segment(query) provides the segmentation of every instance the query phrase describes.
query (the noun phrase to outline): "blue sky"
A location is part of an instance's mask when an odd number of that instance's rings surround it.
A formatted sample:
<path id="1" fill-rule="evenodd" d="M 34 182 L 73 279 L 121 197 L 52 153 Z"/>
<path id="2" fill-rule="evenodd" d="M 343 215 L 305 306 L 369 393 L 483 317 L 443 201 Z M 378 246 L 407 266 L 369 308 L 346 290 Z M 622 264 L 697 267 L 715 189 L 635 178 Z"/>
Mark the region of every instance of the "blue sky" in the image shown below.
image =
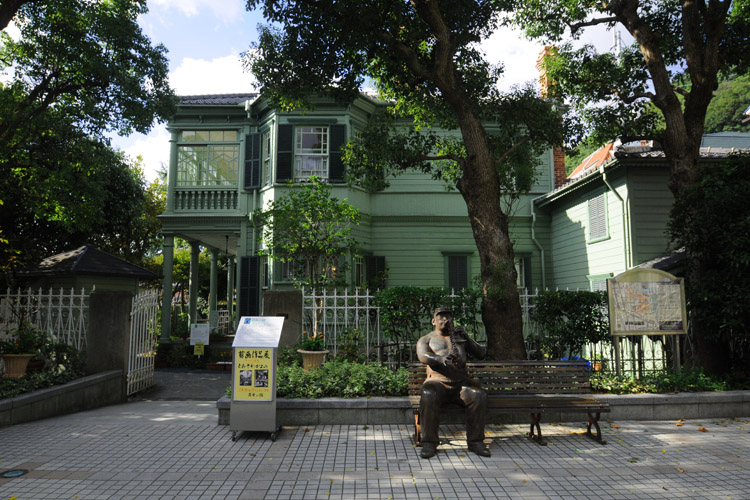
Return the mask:
<path id="1" fill-rule="evenodd" d="M 139 19 L 140 25 L 153 42 L 164 44 L 169 52 L 170 83 L 178 95 L 214 94 L 252 91 L 253 77 L 242 70 L 240 56 L 257 38 L 256 26 L 264 21 L 260 12 L 247 12 L 243 0 L 148 0 L 149 12 Z M 526 41 L 517 33 L 507 30 L 494 33 L 482 46 L 491 62 L 504 64 L 506 72 L 499 86 L 503 89 L 537 79 L 535 63 L 541 48 L 540 44 Z M 153 179 L 161 164 L 168 162 L 169 140 L 166 124 L 156 124 L 148 135 L 136 134 L 126 138 L 114 137 L 112 143 L 132 157 L 142 156 L 147 179 Z M 611 43 L 612 35 L 603 31 L 587 38 L 606 49 Z"/>

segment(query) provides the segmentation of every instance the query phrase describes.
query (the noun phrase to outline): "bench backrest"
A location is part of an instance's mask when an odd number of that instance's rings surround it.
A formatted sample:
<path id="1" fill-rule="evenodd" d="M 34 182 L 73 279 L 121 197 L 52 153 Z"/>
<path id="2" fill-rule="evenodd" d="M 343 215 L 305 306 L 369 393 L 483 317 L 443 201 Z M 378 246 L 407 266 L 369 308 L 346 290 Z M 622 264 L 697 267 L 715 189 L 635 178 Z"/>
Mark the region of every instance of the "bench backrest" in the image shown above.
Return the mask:
<path id="1" fill-rule="evenodd" d="M 548 394 L 587 393 L 591 392 L 589 367 L 586 361 L 500 361 L 498 362 L 471 362 L 467 364 L 469 376 L 480 383 L 489 396 L 498 395 L 527 394 Z M 421 387 L 426 377 L 426 366 L 420 363 L 412 363 L 409 367 L 410 378 L 409 389 L 409 396 L 420 396 Z"/>

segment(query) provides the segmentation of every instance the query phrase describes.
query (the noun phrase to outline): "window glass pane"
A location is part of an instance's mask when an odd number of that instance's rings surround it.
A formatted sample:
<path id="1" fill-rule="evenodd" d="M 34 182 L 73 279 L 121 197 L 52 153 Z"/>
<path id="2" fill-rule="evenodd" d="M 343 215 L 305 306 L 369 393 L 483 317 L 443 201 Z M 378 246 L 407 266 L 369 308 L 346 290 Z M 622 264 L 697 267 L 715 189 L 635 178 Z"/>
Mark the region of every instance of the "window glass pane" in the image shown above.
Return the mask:
<path id="1" fill-rule="evenodd" d="M 300 153 L 323 154 L 327 154 L 327 128 L 315 127 L 301 127 L 297 129 L 297 152 Z"/>
<path id="2" fill-rule="evenodd" d="M 238 183 L 239 160 L 239 145 L 228 145 L 217 144 L 211 145 L 179 146 L 178 153 L 177 186 L 234 186 Z"/>
<path id="3" fill-rule="evenodd" d="M 195 131 L 183 131 L 182 134 L 182 141 L 185 142 L 191 142 L 195 141 Z"/>
<path id="4" fill-rule="evenodd" d="M 207 131 L 195 131 L 196 137 L 195 135 L 196 139 L 195 140 L 199 142 L 208 142 L 209 138 L 209 132 Z"/>
<path id="5" fill-rule="evenodd" d="M 230 130 L 228 131 L 224 131 L 224 136 L 223 140 L 226 142 L 233 142 L 238 141 L 238 132 L 235 130 Z"/>
<path id="6" fill-rule="evenodd" d="M 214 142 L 223 142 L 224 140 L 224 132 L 222 131 L 209 131 L 209 141 Z"/>
<path id="7" fill-rule="evenodd" d="M 448 256 L 448 287 L 458 289 L 466 288 L 468 284 L 467 256 Z"/>
<path id="8" fill-rule="evenodd" d="M 328 174 L 328 127 L 296 127 L 295 156 L 295 178 L 298 180 L 306 179 L 312 176 L 317 176 L 321 178 L 327 178 Z"/>
<path id="9" fill-rule="evenodd" d="M 204 168 L 206 157 L 206 148 L 199 146 L 183 146 L 178 148 L 177 185 L 182 186 L 195 185 L 200 182 L 200 173 Z"/>

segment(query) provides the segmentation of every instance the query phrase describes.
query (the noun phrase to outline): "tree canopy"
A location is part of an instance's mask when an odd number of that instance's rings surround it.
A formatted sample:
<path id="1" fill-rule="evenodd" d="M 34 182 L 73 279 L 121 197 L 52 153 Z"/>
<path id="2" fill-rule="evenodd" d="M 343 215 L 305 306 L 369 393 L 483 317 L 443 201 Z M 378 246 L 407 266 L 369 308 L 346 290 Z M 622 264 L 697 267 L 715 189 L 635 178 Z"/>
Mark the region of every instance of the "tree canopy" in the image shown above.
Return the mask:
<path id="1" fill-rule="evenodd" d="M 0 33 L 0 69 L 10 69 L 12 81 L 2 88 L 2 103 L 3 119 L 0 123 L 0 140 L 5 140 L 19 124 L 32 120 L 51 106 L 67 116 L 78 126 L 94 133 L 110 130 L 125 134 L 135 131 L 145 132 L 150 129 L 156 117 L 167 117 L 174 108 L 174 95 L 168 84 L 166 50 L 162 45 L 153 46 L 137 23 L 137 16 L 146 11 L 146 0 L 48 0 L 27 3 L 19 8 L 14 21 L 20 30 L 20 38 L 14 41 L 6 32 Z"/>
<path id="2" fill-rule="evenodd" d="M 138 166 L 110 146 L 103 132 L 113 131 L 123 134 L 148 131 L 156 119 L 166 119 L 175 107 L 174 95 L 168 84 L 166 50 L 162 45 L 153 46 L 137 24 L 137 16 L 147 8 L 144 0 L 17 0 L 1 3 L 0 24 L 4 30 L 11 18 L 20 31 L 19 39 L 12 39 L 5 30 L 0 35 L 0 69 L 8 73 L 10 80 L 0 86 L 0 195 L 4 206 L 0 218 L 2 266 L 6 274 L 19 265 L 32 263 L 50 254 L 88 243 L 138 263 L 152 250 L 159 226 L 156 216 L 163 197 L 155 186 L 148 190 Z"/>
<path id="3" fill-rule="evenodd" d="M 356 249 L 356 240 L 351 236 L 352 227 L 360 224 L 360 212 L 346 201 L 331 197 L 331 186 L 313 176 L 310 183 L 298 188 L 293 188 L 284 196 L 270 202 L 266 210 L 258 209 L 253 214 L 253 222 L 263 228 L 258 234 L 265 246 L 258 252 L 281 262 L 290 263 L 294 282 L 299 286 L 305 285 L 316 289 L 340 282 L 344 268 L 339 258 Z"/>
<path id="4" fill-rule="evenodd" d="M 387 120 L 411 120 L 413 128 L 422 129 L 420 134 L 384 126 L 383 116 L 373 116 L 368 127 L 347 151 L 349 174 L 370 188 L 379 189 L 388 185 L 383 177 L 413 167 L 451 181 L 464 198 L 480 258 L 483 292 L 482 313 L 487 330 L 489 354 L 497 358 L 514 359 L 526 358 L 512 244 L 509 235 L 508 216 L 499 203 L 516 171 L 525 176 L 522 187 L 533 174 L 530 167 L 542 146 L 560 141 L 560 123 L 554 103 L 537 98 L 524 90 L 502 95 L 495 84 L 503 69 L 488 62 L 478 45 L 498 27 L 500 3 L 489 0 L 415 0 L 408 2 L 394 0 L 310 1 L 248 0 L 249 10 L 260 6 L 270 24 L 260 30 L 259 42 L 247 53 L 246 64 L 260 82 L 261 91 L 284 109 L 309 104 L 310 96 L 324 94 L 342 100 L 353 98 L 368 78 L 388 105 Z M 426 131 L 429 125 L 455 131 L 457 140 L 442 140 Z"/>
<path id="5" fill-rule="evenodd" d="M 750 105 L 750 75 L 734 75 L 733 77 L 722 79 L 707 110 L 705 125 L 705 133 L 711 133 L 731 131 L 750 132 L 750 125 L 741 123 L 747 116 L 743 113 Z"/>
<path id="6" fill-rule="evenodd" d="M 657 139 L 664 148 L 671 170 L 670 188 L 677 193 L 695 182 L 698 169 L 699 150 L 708 106 L 717 87 L 720 72 L 744 72 L 747 68 L 750 45 L 747 34 L 750 24 L 750 2 L 731 0 L 705 2 L 624 0 L 613 2 L 578 1 L 547 3 L 523 0 L 513 0 L 507 4 L 514 9 L 506 21 L 524 29 L 528 35 L 556 45 L 554 57 L 547 58 L 545 67 L 559 94 L 566 97 L 587 126 L 583 135 L 593 134 L 601 142 L 614 139 Z M 598 25 L 624 30 L 634 38 L 633 44 L 622 48 L 620 53 L 598 52 L 590 43 L 576 49 L 571 40 L 581 38 L 588 28 Z"/>
<path id="7" fill-rule="evenodd" d="M 669 187 L 677 199 L 700 180 L 700 149 L 709 105 L 717 88 L 721 74 L 745 74 L 750 54 L 750 3 L 745 0 L 673 1 L 642 0 L 539 2 L 532 0 L 511 0 L 507 3 L 514 10 L 505 20 L 524 29 L 528 35 L 556 45 L 552 57 L 547 58 L 545 67 L 560 96 L 567 98 L 585 125 L 581 136 L 589 135 L 600 142 L 620 138 L 624 142 L 634 139 L 656 139 L 663 148 L 670 174 Z M 729 344 L 716 335 L 717 326 L 697 308 L 691 310 L 691 362 L 711 372 L 726 371 Z M 587 28 L 598 25 L 625 30 L 635 41 L 618 53 L 599 53 L 590 44 L 578 49 L 563 37 L 580 38 Z M 689 225 L 684 228 L 688 263 L 687 271 L 690 282 L 703 283 L 712 266 L 702 248 L 693 246 L 702 240 L 687 233 L 704 231 L 703 227 Z M 697 213 L 693 216 L 682 213 L 683 220 L 701 220 Z M 687 207 L 688 212 L 699 207 Z"/>

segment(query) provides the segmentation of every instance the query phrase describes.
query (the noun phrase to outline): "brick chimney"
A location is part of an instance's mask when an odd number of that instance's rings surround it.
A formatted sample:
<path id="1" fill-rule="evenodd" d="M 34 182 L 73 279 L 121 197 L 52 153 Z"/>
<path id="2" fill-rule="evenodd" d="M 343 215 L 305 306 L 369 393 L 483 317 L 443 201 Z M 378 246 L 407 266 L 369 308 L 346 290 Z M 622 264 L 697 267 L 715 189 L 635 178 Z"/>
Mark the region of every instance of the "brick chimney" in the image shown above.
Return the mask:
<path id="1" fill-rule="evenodd" d="M 546 99 L 550 94 L 554 95 L 553 88 L 555 84 L 549 78 L 544 67 L 544 60 L 548 57 L 554 57 L 555 49 L 553 46 L 545 46 L 540 52 L 536 64 L 536 68 L 539 72 L 539 80 L 541 91 L 541 96 Z M 559 146 L 553 148 L 554 188 L 560 187 L 567 182 L 567 178 L 565 162 L 565 155 L 563 149 Z"/>

